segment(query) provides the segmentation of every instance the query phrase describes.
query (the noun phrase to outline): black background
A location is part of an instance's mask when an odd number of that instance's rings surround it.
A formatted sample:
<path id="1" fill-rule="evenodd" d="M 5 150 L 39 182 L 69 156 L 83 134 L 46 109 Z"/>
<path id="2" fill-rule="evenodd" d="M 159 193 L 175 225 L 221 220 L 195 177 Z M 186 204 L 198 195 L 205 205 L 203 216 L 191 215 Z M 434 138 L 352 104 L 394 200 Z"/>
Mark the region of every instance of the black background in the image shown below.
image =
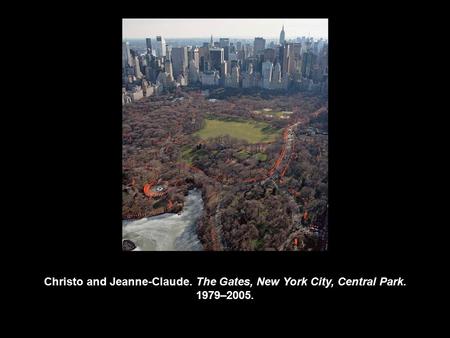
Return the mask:
<path id="1" fill-rule="evenodd" d="M 169 277 L 194 277 L 199 276 L 240 278 L 295 276 L 360 277 L 389 276 L 406 278 L 407 287 L 390 289 L 368 288 L 335 289 L 331 290 L 290 288 L 254 289 L 255 302 L 276 301 L 284 303 L 315 300 L 319 295 L 342 294 L 345 298 L 350 294 L 371 294 L 373 300 L 405 296 L 418 282 L 413 273 L 415 244 L 410 235 L 415 224 L 414 211 L 410 199 L 414 194 L 414 185 L 405 168 L 411 165 L 411 140 L 408 135 L 408 116 L 414 113 L 406 109 L 407 87 L 413 63 L 403 50 L 410 27 L 407 20 L 399 21 L 400 11 L 382 9 L 377 7 L 326 9 L 317 10 L 317 4 L 303 4 L 299 17 L 328 17 L 330 46 L 329 151 L 329 251 L 322 252 L 121 252 L 121 63 L 122 17 L 151 17 L 160 12 L 155 10 L 130 13 L 101 9 L 66 7 L 54 14 L 36 17 L 32 24 L 38 33 L 27 41 L 27 51 L 34 61 L 28 71 L 36 73 L 36 91 L 18 104 L 27 106 L 19 116 L 31 122 L 24 166 L 24 183 L 31 181 L 36 195 L 26 197 L 26 209 L 37 221 L 27 225 L 27 249 L 33 252 L 26 261 L 27 284 L 46 298 L 50 296 L 70 295 L 77 299 L 80 295 L 119 294 L 133 295 L 127 300 L 133 303 L 133 299 L 196 304 L 195 288 L 125 289 L 47 288 L 42 285 L 45 276 L 82 278 L 112 276 L 127 278 L 160 276 Z M 241 12 L 237 9 L 232 17 L 266 17 L 253 9 Z M 215 17 L 214 13 L 188 13 L 168 17 Z M 270 17 L 287 17 L 272 10 Z"/>

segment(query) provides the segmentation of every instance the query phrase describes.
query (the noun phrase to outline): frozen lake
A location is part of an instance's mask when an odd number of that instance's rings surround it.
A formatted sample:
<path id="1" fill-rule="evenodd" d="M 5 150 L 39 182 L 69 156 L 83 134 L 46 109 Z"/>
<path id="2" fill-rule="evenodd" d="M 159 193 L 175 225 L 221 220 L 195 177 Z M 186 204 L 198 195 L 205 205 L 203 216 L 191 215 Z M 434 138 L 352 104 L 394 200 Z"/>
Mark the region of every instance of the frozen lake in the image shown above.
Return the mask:
<path id="1" fill-rule="evenodd" d="M 122 221 L 123 231 L 122 229 L 123 239 L 128 239 L 135 243 L 136 247 L 135 251 L 201 251 L 202 247 L 198 239 L 196 232 L 196 224 L 203 212 L 203 202 L 200 190 L 195 189 L 190 191 L 187 197 L 181 214 L 167 213 L 161 215 L 135 220 Z"/>

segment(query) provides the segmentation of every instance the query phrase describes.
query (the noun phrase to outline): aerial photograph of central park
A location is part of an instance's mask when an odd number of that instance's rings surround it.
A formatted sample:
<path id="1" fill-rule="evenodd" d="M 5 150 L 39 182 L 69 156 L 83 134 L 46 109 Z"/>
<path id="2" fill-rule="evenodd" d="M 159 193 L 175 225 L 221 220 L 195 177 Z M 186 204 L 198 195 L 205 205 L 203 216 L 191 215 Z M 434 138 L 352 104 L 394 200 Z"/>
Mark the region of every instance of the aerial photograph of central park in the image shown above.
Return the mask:
<path id="1" fill-rule="evenodd" d="M 328 249 L 328 19 L 123 19 L 122 46 L 122 250 L 127 251 L 323 251 Z"/>

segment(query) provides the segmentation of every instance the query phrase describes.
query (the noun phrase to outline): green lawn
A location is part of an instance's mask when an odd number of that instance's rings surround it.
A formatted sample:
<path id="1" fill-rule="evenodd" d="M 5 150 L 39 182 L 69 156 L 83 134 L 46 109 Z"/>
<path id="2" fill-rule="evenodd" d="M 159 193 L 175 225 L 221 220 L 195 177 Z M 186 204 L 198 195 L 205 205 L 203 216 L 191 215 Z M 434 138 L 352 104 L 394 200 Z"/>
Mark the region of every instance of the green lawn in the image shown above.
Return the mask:
<path id="1" fill-rule="evenodd" d="M 257 160 L 264 161 L 266 161 L 268 156 L 266 155 L 268 154 L 262 153 L 257 153 L 255 156 Z"/>
<path id="2" fill-rule="evenodd" d="M 201 138 L 204 139 L 227 135 L 239 139 L 243 139 L 251 143 L 270 142 L 279 137 L 279 130 L 275 131 L 269 127 L 269 124 L 262 122 L 248 122 L 226 121 L 211 119 L 205 119 L 205 127 L 194 134 L 197 135 Z"/>
<path id="3" fill-rule="evenodd" d="M 192 164 L 192 160 L 193 156 L 192 151 L 194 150 L 188 146 L 184 146 L 182 149 L 181 155 L 181 159 L 188 163 L 188 164 Z"/>
<path id="4" fill-rule="evenodd" d="M 248 152 L 244 150 L 242 150 L 238 152 L 234 155 L 241 160 L 244 160 L 248 158 L 251 154 Z"/>

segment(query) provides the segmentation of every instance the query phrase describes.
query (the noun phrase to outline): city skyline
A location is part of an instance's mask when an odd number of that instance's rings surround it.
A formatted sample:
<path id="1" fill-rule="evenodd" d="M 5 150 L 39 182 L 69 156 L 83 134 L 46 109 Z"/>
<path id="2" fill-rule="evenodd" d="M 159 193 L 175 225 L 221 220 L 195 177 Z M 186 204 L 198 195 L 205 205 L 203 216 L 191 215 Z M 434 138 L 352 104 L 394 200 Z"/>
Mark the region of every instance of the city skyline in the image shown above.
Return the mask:
<path id="1" fill-rule="evenodd" d="M 328 19 L 324 18 L 320 19 L 122 19 L 123 39 L 139 39 L 161 35 L 169 39 L 196 38 L 208 38 L 212 35 L 217 38 L 221 37 L 236 38 L 251 38 L 259 36 L 266 38 L 277 38 L 280 31 L 283 25 L 286 32 L 287 39 L 305 36 L 328 39 Z"/>

